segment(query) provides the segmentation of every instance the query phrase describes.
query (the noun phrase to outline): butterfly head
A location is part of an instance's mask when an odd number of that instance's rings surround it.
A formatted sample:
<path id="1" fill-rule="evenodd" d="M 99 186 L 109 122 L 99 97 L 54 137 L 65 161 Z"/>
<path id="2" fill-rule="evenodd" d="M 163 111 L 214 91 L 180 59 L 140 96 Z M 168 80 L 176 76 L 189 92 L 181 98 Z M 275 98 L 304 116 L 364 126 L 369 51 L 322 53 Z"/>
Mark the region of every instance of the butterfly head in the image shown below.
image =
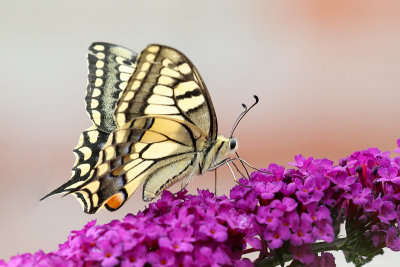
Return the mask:
<path id="1" fill-rule="evenodd" d="M 235 151 L 237 150 L 238 144 L 237 139 L 233 137 L 232 136 L 229 140 L 229 146 L 230 150 L 234 152 Z"/>
<path id="2" fill-rule="evenodd" d="M 215 166 L 226 160 L 228 157 L 236 152 L 238 148 L 238 142 L 236 138 L 232 137 L 228 138 L 222 135 L 218 135 L 213 147 L 215 158 L 214 158 L 212 166 Z"/>

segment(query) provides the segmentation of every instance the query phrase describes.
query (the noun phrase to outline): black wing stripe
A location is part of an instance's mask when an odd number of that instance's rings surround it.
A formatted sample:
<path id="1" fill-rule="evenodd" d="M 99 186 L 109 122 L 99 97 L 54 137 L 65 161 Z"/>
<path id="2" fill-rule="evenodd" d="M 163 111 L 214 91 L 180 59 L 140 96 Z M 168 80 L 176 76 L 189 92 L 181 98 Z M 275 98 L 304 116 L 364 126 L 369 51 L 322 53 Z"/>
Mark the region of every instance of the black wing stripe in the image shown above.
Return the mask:
<path id="1" fill-rule="evenodd" d="M 87 93 L 85 98 L 86 102 L 86 108 L 92 121 L 102 130 L 106 132 L 110 132 L 116 128 L 113 116 L 114 110 L 119 97 L 120 92 L 125 89 L 127 81 L 134 71 L 134 67 L 137 57 L 137 53 L 120 46 L 108 43 L 96 42 L 89 47 L 88 60 L 89 69 Z"/>
<path id="2" fill-rule="evenodd" d="M 78 146 L 73 150 L 76 156 L 76 162 L 72 169 L 72 177 L 65 183 L 56 189 L 45 196 L 40 200 L 42 200 L 52 195 L 60 193 L 65 193 L 74 192 L 76 188 L 77 188 L 86 181 L 90 180 L 92 172 L 97 164 L 101 150 L 101 149 L 108 139 L 109 133 L 104 132 L 100 130 L 94 125 L 87 129 L 82 132 Z M 89 158 L 85 153 L 90 153 Z M 86 148 L 85 150 L 81 150 L 82 148 Z M 83 169 L 85 171 L 83 174 Z"/>
<path id="3" fill-rule="evenodd" d="M 189 59 L 177 50 L 166 46 L 156 45 L 150 45 L 144 49 L 138 59 L 137 67 L 128 83 L 127 88 L 122 95 L 117 105 L 115 117 L 119 126 L 121 126 L 132 119 L 145 115 L 157 115 L 161 114 L 170 115 L 179 115 L 189 122 L 201 128 L 207 134 L 210 141 L 215 140 L 217 133 L 217 126 L 215 112 L 208 92 L 198 72 Z M 148 98 L 156 93 L 173 98 L 174 104 L 163 105 L 168 108 L 162 108 L 161 104 L 156 107 L 153 103 L 149 103 Z M 164 90 L 160 89 L 159 86 L 169 88 Z M 192 83 L 190 87 L 184 83 Z M 182 88 L 183 92 L 177 93 Z M 169 96 L 169 90 L 173 93 Z M 192 85 L 197 83 L 197 87 Z M 172 107 L 176 107 L 175 111 Z"/>

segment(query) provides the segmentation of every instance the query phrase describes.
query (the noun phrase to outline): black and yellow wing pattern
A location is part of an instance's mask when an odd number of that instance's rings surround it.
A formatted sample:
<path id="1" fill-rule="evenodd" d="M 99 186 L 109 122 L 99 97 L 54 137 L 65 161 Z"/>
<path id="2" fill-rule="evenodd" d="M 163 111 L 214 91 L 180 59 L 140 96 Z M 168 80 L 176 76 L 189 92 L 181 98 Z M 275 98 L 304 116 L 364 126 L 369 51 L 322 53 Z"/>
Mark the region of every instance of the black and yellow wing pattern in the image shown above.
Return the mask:
<path id="1" fill-rule="evenodd" d="M 91 172 L 97 164 L 99 158 L 99 154 L 102 148 L 108 139 L 109 133 L 104 132 L 100 130 L 94 125 L 93 125 L 82 132 L 77 145 L 73 151 L 76 159 L 74 165 L 72 169 L 72 174 L 70 179 L 64 184 L 50 193 L 45 196 L 40 200 L 42 200 L 52 195 L 60 193 L 67 193 L 71 192 L 80 184 L 82 184 L 90 178 Z"/>
<path id="2" fill-rule="evenodd" d="M 166 115 L 182 119 L 190 122 L 201 128 L 210 138 L 215 139 L 217 134 L 217 121 L 215 111 L 208 91 L 202 79 L 197 70 L 187 57 L 180 52 L 170 47 L 158 45 L 149 45 L 141 54 L 138 59 L 135 71 L 128 83 L 126 88 L 119 99 L 115 112 L 115 120 L 118 126 L 122 126 L 131 119 L 139 116 L 148 115 Z"/>
<path id="3" fill-rule="evenodd" d="M 143 197 L 147 202 L 152 199 L 177 179 L 188 175 L 193 169 L 194 163 L 198 161 L 198 156 L 195 152 L 203 147 L 206 141 L 204 132 L 193 124 L 168 116 L 142 116 L 131 120 L 122 127 L 118 127 L 111 135 L 101 151 L 99 162 L 91 179 L 75 192 L 84 195 L 83 206 L 86 212 L 93 213 L 103 206 L 112 211 L 118 209 L 136 190 L 144 182 Z"/>
<path id="4" fill-rule="evenodd" d="M 197 70 L 190 61 L 180 52 L 172 48 L 160 45 L 149 45 L 140 55 L 132 68 L 133 72 L 127 82 L 119 92 L 113 112 L 114 130 L 111 126 L 105 130 L 113 129 L 97 155 L 97 162 L 95 167 L 91 166 L 85 179 L 69 185 L 64 192 L 75 194 L 81 203 L 86 213 L 95 213 L 100 207 L 105 207 L 109 210 L 115 210 L 121 207 L 142 183 L 143 185 L 143 200 L 149 201 L 156 197 L 163 189 L 198 170 L 200 158 L 200 151 L 205 148 L 207 143 L 212 142 L 217 137 L 217 122 L 214 108 L 207 90 Z M 104 129 L 103 118 L 97 124 L 94 118 L 98 115 L 91 116 L 97 128 Z"/>
<path id="5" fill-rule="evenodd" d="M 113 115 L 115 107 L 121 93 L 126 87 L 128 81 L 134 71 L 137 53 L 118 45 L 96 42 L 89 46 L 88 61 L 88 66 L 89 70 L 87 91 L 85 99 L 86 101 L 86 109 L 91 119 L 98 128 L 103 131 L 109 133 L 115 129 L 116 125 L 114 121 Z"/>
<path id="6" fill-rule="evenodd" d="M 115 106 L 120 94 L 125 88 L 129 79 L 133 72 L 137 56 L 137 53 L 121 46 L 113 44 L 101 42 L 96 42 L 89 45 L 88 60 L 88 83 L 85 100 L 87 112 L 93 123 L 93 125 L 82 132 L 77 145 L 73 151 L 76 158 L 72 171 L 72 175 L 69 181 L 64 184 L 41 199 L 59 193 L 68 193 L 72 191 L 79 185 L 88 180 L 99 159 L 99 153 L 106 142 L 110 134 L 116 127 L 113 117 Z"/>

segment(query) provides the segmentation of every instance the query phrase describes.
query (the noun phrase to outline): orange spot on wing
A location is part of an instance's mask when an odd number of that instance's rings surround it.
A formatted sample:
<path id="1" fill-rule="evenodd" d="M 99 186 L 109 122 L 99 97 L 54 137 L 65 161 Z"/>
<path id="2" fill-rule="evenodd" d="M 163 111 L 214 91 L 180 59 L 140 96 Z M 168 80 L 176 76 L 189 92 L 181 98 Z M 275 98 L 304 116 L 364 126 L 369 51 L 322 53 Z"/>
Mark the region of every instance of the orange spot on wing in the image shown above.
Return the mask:
<path id="1" fill-rule="evenodd" d="M 115 194 L 108 199 L 106 203 L 107 208 L 114 210 L 118 209 L 124 202 L 125 201 L 125 197 L 123 193 L 119 192 L 120 193 Z"/>

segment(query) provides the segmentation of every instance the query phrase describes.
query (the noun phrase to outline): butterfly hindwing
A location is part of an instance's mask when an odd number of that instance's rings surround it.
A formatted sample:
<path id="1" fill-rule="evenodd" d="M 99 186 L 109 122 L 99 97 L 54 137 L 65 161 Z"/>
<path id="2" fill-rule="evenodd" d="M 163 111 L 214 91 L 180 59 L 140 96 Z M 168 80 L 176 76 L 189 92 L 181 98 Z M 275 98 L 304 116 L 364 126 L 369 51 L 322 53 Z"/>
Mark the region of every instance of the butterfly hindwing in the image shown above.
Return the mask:
<path id="1" fill-rule="evenodd" d="M 158 45 L 150 45 L 144 49 L 138 58 L 135 70 L 119 100 L 115 112 L 115 120 L 118 126 L 122 126 L 128 121 L 136 117 L 146 115 L 166 115 L 182 119 L 194 124 L 203 130 L 208 135 L 210 140 L 215 140 L 217 133 L 217 121 L 213 105 L 206 87 L 197 70 L 186 56 L 174 49 L 169 47 Z"/>
<path id="2" fill-rule="evenodd" d="M 68 193 L 73 191 L 85 182 L 93 174 L 93 170 L 97 163 L 101 149 L 106 142 L 109 135 L 116 127 L 113 117 L 115 106 L 120 94 L 125 88 L 128 80 L 133 72 L 136 59 L 137 53 L 123 47 L 113 44 L 97 42 L 90 45 L 88 56 L 88 66 L 89 70 L 87 91 L 85 99 L 87 112 L 94 123 L 91 127 L 83 131 L 80 137 L 78 144 L 73 151 L 76 157 L 76 160 L 72 169 L 72 175 L 69 181 L 64 184 L 41 199 L 43 199 L 53 194 L 62 193 Z"/>
<path id="3" fill-rule="evenodd" d="M 150 201 L 155 198 L 165 189 L 176 182 L 189 175 L 197 167 L 196 163 L 198 159 L 195 154 L 190 154 L 183 157 L 179 157 L 171 158 L 168 164 L 164 165 L 155 171 L 149 174 L 143 185 L 143 192 L 142 196 L 144 201 Z M 127 187 L 128 189 L 130 185 L 128 183 Z"/>
<path id="4" fill-rule="evenodd" d="M 101 149 L 107 141 L 109 134 L 98 129 L 96 125 L 92 125 L 92 126 L 82 132 L 77 145 L 73 151 L 75 155 L 76 159 L 74 165 L 72 169 L 72 175 L 70 179 L 64 184 L 41 199 L 43 199 L 56 193 L 68 193 L 73 191 L 81 185 L 87 180 L 88 180 L 93 173 L 94 168 L 98 162 L 99 156 Z"/>
<path id="5" fill-rule="evenodd" d="M 98 127 L 101 130 L 109 133 L 116 128 L 113 116 L 115 106 L 120 94 L 125 88 L 129 79 L 133 73 L 137 56 L 137 53 L 121 46 L 108 43 L 96 42 L 89 46 L 88 61 L 88 70 L 89 68 L 87 93 L 85 98 L 86 102 L 86 109 L 91 119 Z"/>
<path id="6" fill-rule="evenodd" d="M 143 196 L 144 200 L 150 200 L 157 196 L 165 186 L 177 181 L 192 171 L 198 160 L 198 156 L 195 151 L 203 148 L 206 141 L 206 135 L 201 129 L 190 123 L 167 116 L 144 116 L 132 120 L 111 133 L 100 154 L 99 161 L 92 178 L 73 192 L 79 196 L 86 213 L 93 213 L 103 206 L 110 210 L 114 210 L 120 207 L 136 190 L 142 183 L 146 183 Z"/>

